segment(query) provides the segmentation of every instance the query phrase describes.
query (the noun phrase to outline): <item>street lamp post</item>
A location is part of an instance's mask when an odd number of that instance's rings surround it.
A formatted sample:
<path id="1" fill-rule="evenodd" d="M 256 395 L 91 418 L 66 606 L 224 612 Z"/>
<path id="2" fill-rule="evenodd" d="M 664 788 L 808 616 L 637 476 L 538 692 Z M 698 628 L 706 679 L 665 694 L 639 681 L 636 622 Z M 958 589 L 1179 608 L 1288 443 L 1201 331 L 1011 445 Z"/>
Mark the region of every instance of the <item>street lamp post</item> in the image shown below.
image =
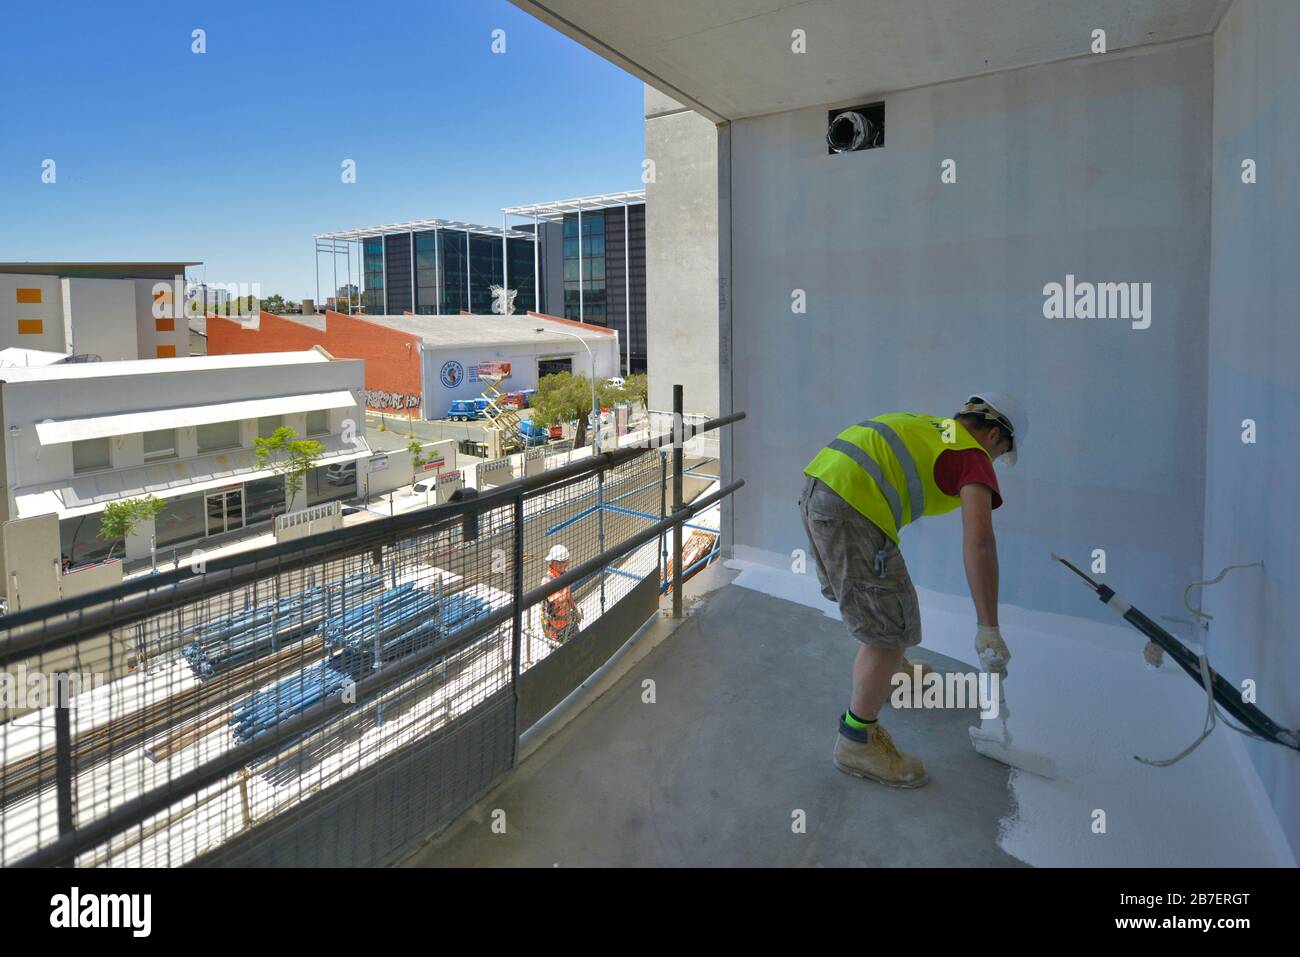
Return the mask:
<path id="1" fill-rule="evenodd" d="M 536 334 L 542 334 L 549 331 L 558 334 L 574 338 L 580 342 L 589 354 L 591 373 L 591 389 L 592 411 L 595 421 L 595 426 L 593 440 L 595 454 L 599 455 L 601 451 L 601 419 L 600 408 L 597 400 L 596 381 L 596 374 L 594 358 L 594 354 L 583 337 L 576 334 L 560 330 L 546 330 L 540 327 L 535 329 Z"/>

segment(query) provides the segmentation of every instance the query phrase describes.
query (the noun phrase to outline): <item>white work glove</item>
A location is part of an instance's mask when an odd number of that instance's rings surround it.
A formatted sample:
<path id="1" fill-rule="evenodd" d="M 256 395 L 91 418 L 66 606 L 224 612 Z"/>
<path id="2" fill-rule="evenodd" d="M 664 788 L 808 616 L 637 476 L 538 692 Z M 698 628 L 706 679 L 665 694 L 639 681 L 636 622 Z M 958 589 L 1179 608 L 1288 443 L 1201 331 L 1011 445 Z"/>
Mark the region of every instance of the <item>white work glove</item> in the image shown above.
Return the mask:
<path id="1" fill-rule="evenodd" d="M 979 625 L 975 641 L 975 648 L 983 670 L 990 672 L 998 672 L 1005 676 L 1011 656 L 997 626 L 989 626 Z"/>

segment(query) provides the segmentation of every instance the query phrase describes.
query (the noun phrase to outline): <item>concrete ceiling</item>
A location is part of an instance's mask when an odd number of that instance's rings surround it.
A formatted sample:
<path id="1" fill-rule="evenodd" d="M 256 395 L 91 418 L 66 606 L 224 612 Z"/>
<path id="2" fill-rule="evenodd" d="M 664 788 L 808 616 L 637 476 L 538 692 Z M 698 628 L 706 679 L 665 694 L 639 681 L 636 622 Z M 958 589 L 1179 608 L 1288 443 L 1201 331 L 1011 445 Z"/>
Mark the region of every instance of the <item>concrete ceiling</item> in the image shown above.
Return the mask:
<path id="1" fill-rule="evenodd" d="M 719 122 L 814 105 L 852 102 L 866 96 L 1089 54 L 1093 29 L 1105 29 L 1108 52 L 1211 33 L 1232 0 L 802 0 L 511 0 L 514 4 L 624 68 L 667 95 Z M 792 31 L 805 30 L 806 53 L 792 53 Z"/>

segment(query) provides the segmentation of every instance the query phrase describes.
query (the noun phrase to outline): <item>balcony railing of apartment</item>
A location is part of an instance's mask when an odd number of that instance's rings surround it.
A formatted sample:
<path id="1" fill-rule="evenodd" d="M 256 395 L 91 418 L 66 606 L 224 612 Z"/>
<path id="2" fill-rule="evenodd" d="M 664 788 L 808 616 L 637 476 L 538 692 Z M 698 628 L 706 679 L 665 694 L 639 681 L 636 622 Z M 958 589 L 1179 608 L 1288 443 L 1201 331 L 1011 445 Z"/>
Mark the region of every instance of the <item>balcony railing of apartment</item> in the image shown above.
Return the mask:
<path id="1" fill-rule="evenodd" d="M 479 493 L 466 489 L 446 504 L 196 564 L 0 618 L 0 865 L 124 866 L 241 865 L 313 866 L 382 865 L 400 859 L 471 806 L 515 765 L 518 737 L 602 666 L 657 609 L 670 577 L 676 614 L 681 614 L 683 527 L 741 487 L 687 467 L 694 439 L 744 418 L 741 414 L 677 426 L 638 445 L 592 456 Z M 566 546 L 568 566 L 547 563 L 555 545 Z"/>

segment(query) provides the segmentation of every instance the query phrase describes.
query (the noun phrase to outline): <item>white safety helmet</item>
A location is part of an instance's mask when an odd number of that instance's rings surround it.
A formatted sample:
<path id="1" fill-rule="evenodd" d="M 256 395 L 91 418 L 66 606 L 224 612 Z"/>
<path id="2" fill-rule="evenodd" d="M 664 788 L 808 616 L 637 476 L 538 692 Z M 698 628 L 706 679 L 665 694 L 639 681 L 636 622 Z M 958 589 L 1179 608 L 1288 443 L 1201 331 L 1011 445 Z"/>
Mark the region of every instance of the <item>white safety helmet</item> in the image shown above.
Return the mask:
<path id="1" fill-rule="evenodd" d="M 987 419 L 1006 428 L 1012 438 L 1012 449 L 1002 457 L 1008 465 L 1016 465 L 1018 452 L 1022 446 L 1028 431 L 1028 416 L 1023 406 L 1015 396 L 1009 393 L 994 391 L 980 391 L 970 394 L 962 411 L 982 415 Z"/>
<path id="2" fill-rule="evenodd" d="M 570 559 L 570 553 L 566 546 L 562 544 L 556 544 L 550 550 L 547 555 L 547 562 L 568 562 Z"/>

